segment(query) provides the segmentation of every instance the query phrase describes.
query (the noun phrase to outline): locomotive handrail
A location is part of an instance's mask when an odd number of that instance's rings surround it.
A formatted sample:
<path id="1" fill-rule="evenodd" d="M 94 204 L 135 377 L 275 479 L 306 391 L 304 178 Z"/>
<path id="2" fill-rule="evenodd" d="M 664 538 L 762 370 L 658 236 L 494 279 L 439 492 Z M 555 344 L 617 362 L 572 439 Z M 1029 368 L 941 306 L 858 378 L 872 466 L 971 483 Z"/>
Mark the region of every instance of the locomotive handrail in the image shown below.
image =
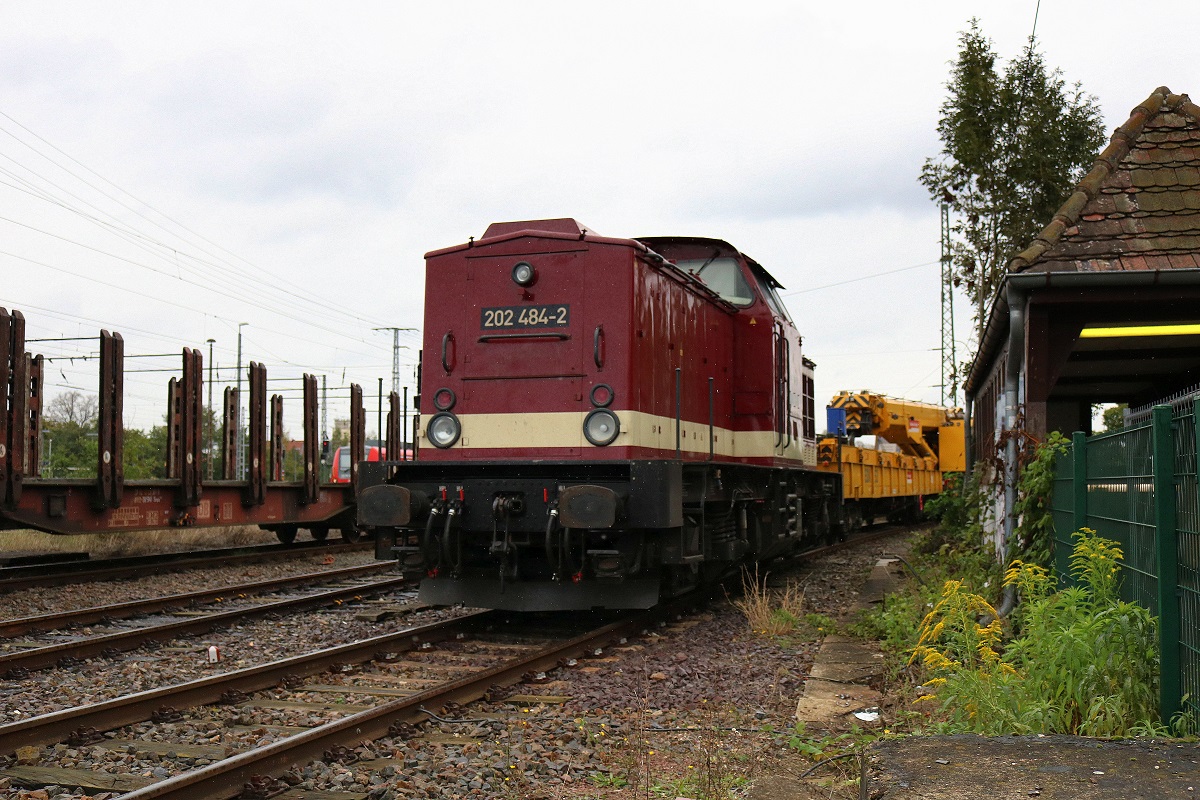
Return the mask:
<path id="1" fill-rule="evenodd" d="M 558 332 L 537 332 L 531 333 L 495 334 L 481 335 L 477 341 L 481 343 L 500 340 L 524 340 L 546 338 L 550 338 L 560 340 L 567 340 L 571 338 L 570 334 Z"/>
<path id="2" fill-rule="evenodd" d="M 681 458 L 681 393 L 682 391 L 681 368 L 677 367 L 675 370 L 675 427 L 676 449 L 676 459 Z"/>
<path id="3" fill-rule="evenodd" d="M 598 325 L 595 329 L 593 340 L 593 351 L 594 361 L 598 369 L 603 368 L 603 363 L 600 350 L 603 336 L 603 330 L 602 325 Z"/>
<path id="4" fill-rule="evenodd" d="M 449 331 L 443 336 L 442 342 L 441 357 L 441 363 L 445 372 L 449 373 L 451 370 L 447 359 L 449 343 L 453 341 L 453 333 Z"/>
<path id="5" fill-rule="evenodd" d="M 783 344 L 784 374 L 785 378 L 784 389 L 786 411 L 784 418 L 784 424 L 786 436 L 784 447 L 785 452 L 790 445 L 792 440 L 790 415 L 791 409 L 790 362 L 790 343 L 786 336 L 786 332 L 781 324 L 781 340 Z"/>
<path id="6" fill-rule="evenodd" d="M 781 329 L 777 320 L 770 330 L 772 334 L 772 346 L 775 363 L 775 383 L 773 387 L 775 394 L 774 410 L 775 414 L 775 447 L 779 447 L 784 439 L 784 403 L 781 387 L 785 383 L 781 373 L 784 363 L 784 344 L 782 340 L 784 333 Z"/>
<path id="7" fill-rule="evenodd" d="M 709 448 L 708 461 L 714 460 L 714 377 L 708 376 L 708 409 L 709 413 L 708 428 L 709 426 L 708 437 Z"/>

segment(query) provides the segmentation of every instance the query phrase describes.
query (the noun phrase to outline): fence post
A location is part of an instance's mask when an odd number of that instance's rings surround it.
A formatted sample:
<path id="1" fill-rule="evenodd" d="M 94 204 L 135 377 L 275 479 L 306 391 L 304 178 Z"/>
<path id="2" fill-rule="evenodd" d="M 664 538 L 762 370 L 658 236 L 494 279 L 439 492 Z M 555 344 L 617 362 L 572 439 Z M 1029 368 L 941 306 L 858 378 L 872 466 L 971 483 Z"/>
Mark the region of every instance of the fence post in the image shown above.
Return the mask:
<path id="1" fill-rule="evenodd" d="M 1087 435 L 1083 432 L 1077 431 L 1072 434 L 1072 460 L 1073 474 L 1072 481 L 1073 503 L 1073 525 L 1076 532 L 1087 525 Z M 1071 551 L 1072 537 L 1068 533 L 1067 540 L 1067 550 Z"/>
<path id="2" fill-rule="evenodd" d="M 1169 723 L 1179 710 L 1181 705 L 1180 646 L 1180 611 L 1178 599 L 1178 553 L 1176 524 L 1175 453 L 1172 425 L 1172 407 L 1160 404 L 1152 409 L 1153 465 L 1153 478 L 1155 513 L 1155 538 L 1157 562 L 1157 596 L 1159 616 L 1160 654 L 1160 713 L 1163 723 Z"/>

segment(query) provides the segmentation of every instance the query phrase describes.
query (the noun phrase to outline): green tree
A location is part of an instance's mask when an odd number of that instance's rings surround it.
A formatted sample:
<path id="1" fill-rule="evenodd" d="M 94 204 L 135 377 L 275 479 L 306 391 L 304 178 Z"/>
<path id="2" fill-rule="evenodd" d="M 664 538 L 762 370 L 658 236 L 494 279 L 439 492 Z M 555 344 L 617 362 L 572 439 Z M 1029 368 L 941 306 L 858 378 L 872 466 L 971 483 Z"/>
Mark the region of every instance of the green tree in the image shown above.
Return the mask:
<path id="1" fill-rule="evenodd" d="M 98 397 L 75 391 L 68 391 L 54 397 L 47 405 L 42 424 L 43 476 L 57 478 L 87 478 L 96 476 L 97 460 L 97 439 Z"/>
<path id="2" fill-rule="evenodd" d="M 45 418 L 42 427 L 42 444 L 43 454 L 42 473 L 44 477 L 61 478 L 82 478 L 95 477 L 97 466 L 97 435 L 94 423 L 89 426 L 75 422 Z"/>
<path id="3" fill-rule="evenodd" d="M 1121 403 L 1102 410 L 1102 418 L 1104 426 L 1103 432 L 1113 432 L 1123 430 L 1124 426 L 1124 412 L 1129 408 L 1127 403 Z"/>
<path id="4" fill-rule="evenodd" d="M 167 429 L 165 425 L 153 427 L 148 433 L 137 429 L 125 429 L 123 459 L 124 475 L 127 480 L 152 479 L 161 479 L 166 477 L 166 459 Z"/>
<path id="5" fill-rule="evenodd" d="M 1004 275 L 1007 262 L 1045 227 L 1091 165 L 1105 137 L 1101 112 L 1095 97 L 1084 93 L 1079 83 L 1067 87 L 1059 69 L 1049 70 L 1032 36 L 1020 58 L 1009 63 L 1001 75 L 997 68 L 998 55 L 974 18 L 960 36 L 960 48 L 947 83 L 948 95 L 942 106 L 938 127 L 942 150 L 938 157 L 926 160 L 920 179 L 936 202 L 947 204 L 953 214 L 951 250 L 953 281 L 971 297 L 980 333 L 988 303 Z"/>

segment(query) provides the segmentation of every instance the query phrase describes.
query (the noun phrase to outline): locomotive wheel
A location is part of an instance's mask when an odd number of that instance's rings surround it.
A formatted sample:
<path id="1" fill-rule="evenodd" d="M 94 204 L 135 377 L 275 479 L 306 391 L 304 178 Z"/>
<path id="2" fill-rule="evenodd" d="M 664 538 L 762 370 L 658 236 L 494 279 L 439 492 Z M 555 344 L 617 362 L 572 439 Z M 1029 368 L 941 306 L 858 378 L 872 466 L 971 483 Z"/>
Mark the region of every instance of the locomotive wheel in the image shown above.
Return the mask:
<path id="1" fill-rule="evenodd" d="M 297 526 L 291 525 L 287 525 L 276 528 L 274 532 L 279 541 L 283 544 L 290 545 L 294 543 L 297 537 L 298 530 Z"/>

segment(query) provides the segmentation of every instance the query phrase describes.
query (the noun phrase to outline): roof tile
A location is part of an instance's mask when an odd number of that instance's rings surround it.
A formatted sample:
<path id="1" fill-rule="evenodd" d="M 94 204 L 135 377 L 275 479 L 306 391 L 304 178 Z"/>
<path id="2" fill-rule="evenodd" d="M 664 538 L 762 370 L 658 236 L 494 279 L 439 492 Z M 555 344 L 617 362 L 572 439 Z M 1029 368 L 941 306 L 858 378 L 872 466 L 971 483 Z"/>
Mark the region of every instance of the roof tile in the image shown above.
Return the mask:
<path id="1" fill-rule="evenodd" d="M 1157 185 L 1157 180 L 1156 176 L 1157 170 L 1151 169 L 1134 169 L 1129 172 L 1132 186 L 1142 188 L 1153 186 Z"/>
<path id="2" fill-rule="evenodd" d="M 1174 211 L 1181 211 L 1185 209 L 1184 199 L 1181 192 L 1173 191 L 1175 192 L 1161 192 L 1161 198 L 1162 206 L 1165 210 Z"/>

